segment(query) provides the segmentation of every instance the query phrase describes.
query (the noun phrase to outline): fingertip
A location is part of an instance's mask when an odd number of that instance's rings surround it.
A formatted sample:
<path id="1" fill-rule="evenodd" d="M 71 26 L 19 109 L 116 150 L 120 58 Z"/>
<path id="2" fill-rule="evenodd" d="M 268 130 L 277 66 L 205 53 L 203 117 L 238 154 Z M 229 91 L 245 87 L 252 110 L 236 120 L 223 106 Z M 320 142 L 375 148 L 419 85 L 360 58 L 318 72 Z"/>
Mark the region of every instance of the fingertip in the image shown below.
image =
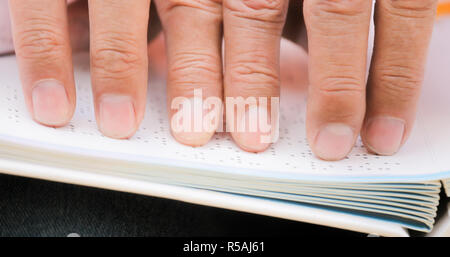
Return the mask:
<path id="1" fill-rule="evenodd" d="M 277 132 L 279 128 L 278 119 L 278 108 L 274 106 L 270 108 L 263 106 L 250 106 L 248 110 L 243 114 L 237 113 L 236 117 L 230 113 L 226 115 L 228 120 L 234 119 L 236 122 L 236 127 L 232 128 L 231 135 L 234 141 L 239 147 L 245 151 L 255 153 L 262 152 L 268 149 L 272 143 L 278 139 Z M 261 120 L 264 116 L 267 116 L 265 121 Z M 265 127 L 264 123 L 267 123 Z"/>
<path id="2" fill-rule="evenodd" d="M 173 105 L 172 106 L 170 121 L 170 128 L 172 136 L 180 143 L 186 145 L 194 147 L 202 146 L 208 143 L 215 133 L 218 127 L 220 120 L 221 101 L 218 97 L 215 107 L 217 107 L 212 109 L 205 108 L 205 101 L 200 97 L 191 97 L 191 98 L 179 96 L 172 101 Z M 179 99 L 183 99 L 178 107 L 177 104 Z"/>
<path id="3" fill-rule="evenodd" d="M 392 155 L 398 152 L 402 144 L 405 132 L 405 121 L 401 119 L 396 118 L 387 116 L 383 116 L 379 117 L 370 118 L 367 123 L 364 127 L 362 134 L 363 141 L 367 149 L 371 152 L 380 155 Z"/>
<path id="4" fill-rule="evenodd" d="M 215 132 L 176 132 L 172 131 L 172 134 L 176 141 L 180 143 L 188 146 L 197 147 L 203 146 L 209 142 L 213 136 Z"/>
<path id="5" fill-rule="evenodd" d="M 69 123 L 72 117 L 74 109 L 71 105 L 65 88 L 61 82 L 53 79 L 47 79 L 36 82 L 31 91 L 32 109 L 33 119 L 37 122 L 43 125 L 55 127 L 60 127 Z"/>
<path id="6" fill-rule="evenodd" d="M 355 133 L 351 127 L 345 124 L 337 123 L 331 123 L 322 127 L 317 134 L 314 140 L 312 145 L 312 149 L 316 156 L 321 159 L 329 161 L 335 161 L 343 159 L 347 156 L 352 149 L 354 145 L 355 141 Z"/>
<path id="7" fill-rule="evenodd" d="M 249 152 L 256 153 L 263 152 L 269 148 L 271 144 L 272 143 L 263 143 L 261 140 L 261 133 L 256 132 L 252 133 L 248 132 L 243 132 L 241 133 L 237 132 L 235 133 L 231 133 L 233 139 L 236 144 L 243 150 Z"/>
<path id="8" fill-rule="evenodd" d="M 105 136 L 116 139 L 125 139 L 129 138 L 134 135 L 137 129 L 136 114 L 132 98 L 128 96 L 122 95 L 106 94 L 101 97 L 99 103 L 99 115 L 98 119 L 99 123 L 99 129 Z"/>

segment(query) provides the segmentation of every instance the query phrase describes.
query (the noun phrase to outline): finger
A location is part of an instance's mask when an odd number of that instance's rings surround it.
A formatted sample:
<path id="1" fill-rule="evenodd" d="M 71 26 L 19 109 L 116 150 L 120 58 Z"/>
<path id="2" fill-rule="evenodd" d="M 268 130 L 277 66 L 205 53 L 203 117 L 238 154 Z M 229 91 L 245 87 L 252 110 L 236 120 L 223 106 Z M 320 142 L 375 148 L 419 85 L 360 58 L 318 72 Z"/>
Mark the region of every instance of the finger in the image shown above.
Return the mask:
<path id="1" fill-rule="evenodd" d="M 168 78 L 167 82 L 168 94 L 168 105 L 171 123 L 171 130 L 175 139 L 181 143 L 193 146 L 205 145 L 211 138 L 219 124 L 219 114 L 211 112 L 206 99 L 215 99 L 221 109 L 222 89 L 222 67 L 221 54 L 222 32 L 221 28 L 222 14 L 221 1 L 215 0 L 187 1 L 189 0 L 173 1 L 161 0 L 156 2 L 164 30 L 167 49 Z M 176 102 L 184 98 L 187 102 L 181 106 Z M 176 115 L 187 110 L 191 109 L 182 117 Z M 208 116 L 208 113 L 213 113 L 214 117 Z"/>
<path id="2" fill-rule="evenodd" d="M 162 32 L 154 38 L 148 45 L 148 49 L 149 67 L 150 75 L 155 75 L 162 78 L 166 77 L 167 73 L 167 62 L 165 42 L 164 34 Z"/>
<path id="3" fill-rule="evenodd" d="M 427 50 L 433 26 L 437 0 L 422 1 L 400 0 L 377 1 L 375 12 L 376 27 L 375 46 L 368 86 L 367 109 L 364 128 L 362 132 L 362 138 L 366 146 L 370 151 L 383 155 L 390 155 L 395 153 L 406 140 L 413 126 L 417 101 L 420 93 Z"/>
<path id="4" fill-rule="evenodd" d="M 320 158 L 327 160 L 338 160 L 344 158 L 352 148 L 360 131 L 365 111 L 365 82 L 367 46 L 372 4 L 368 0 L 337 1 L 309 0 L 304 2 L 304 14 L 308 33 L 310 86 L 307 109 L 307 137 L 314 153 Z"/>
<path id="5" fill-rule="evenodd" d="M 271 105 L 272 101 L 278 99 L 280 92 L 280 74 L 279 69 L 280 47 L 280 41 L 287 10 L 288 1 L 282 0 L 273 1 L 259 0 L 224 0 L 224 27 L 225 49 L 225 88 L 227 124 L 228 130 L 232 130 L 231 134 L 236 143 L 244 150 L 252 152 L 262 152 L 270 146 L 270 141 L 274 141 L 273 135 L 277 129 L 277 115 L 267 117 L 271 112 L 275 113 L 278 108 L 277 104 Z M 245 109 L 237 106 L 246 103 Z M 238 97 L 243 97 L 244 102 L 240 101 Z M 263 140 L 269 136 L 270 140 Z"/>
<path id="6" fill-rule="evenodd" d="M 12 27 L 15 47 L 26 104 L 35 121 L 48 126 L 63 126 L 69 122 L 74 112 L 76 99 L 69 37 L 66 4 L 66 0 L 37 0 L 21 1 L 9 1 L 12 23 Z"/>
<path id="7" fill-rule="evenodd" d="M 302 47 L 291 41 L 284 38 L 282 38 L 280 48 L 280 70 L 281 92 L 281 98 L 284 99 L 284 97 L 282 93 L 283 91 L 287 92 L 292 89 L 293 90 L 301 91 L 305 92 L 307 88 L 308 84 L 308 56 L 306 51 Z"/>
<path id="8" fill-rule="evenodd" d="M 89 22 L 88 3 L 85 1 L 76 1 L 68 6 L 69 33 L 71 42 L 72 51 L 75 52 L 81 51 L 85 51 L 89 49 Z"/>
<path id="9" fill-rule="evenodd" d="M 100 131 L 106 136 L 114 138 L 129 138 L 135 133 L 144 115 L 148 77 L 147 34 L 149 16 L 150 0 L 133 1 L 133 5 L 126 0 L 115 0 L 103 1 L 89 0 L 91 63 L 91 70 L 96 116 Z"/>

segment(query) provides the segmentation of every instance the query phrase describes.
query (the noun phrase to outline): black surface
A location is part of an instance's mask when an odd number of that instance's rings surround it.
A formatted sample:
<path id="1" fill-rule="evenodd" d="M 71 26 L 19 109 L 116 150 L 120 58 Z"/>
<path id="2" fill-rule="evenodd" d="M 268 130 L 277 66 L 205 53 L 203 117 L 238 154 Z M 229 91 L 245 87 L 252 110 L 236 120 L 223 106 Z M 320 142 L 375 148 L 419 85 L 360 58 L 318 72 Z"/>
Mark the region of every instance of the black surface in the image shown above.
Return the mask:
<path id="1" fill-rule="evenodd" d="M 268 217 L 185 203 L 183 202 L 139 195 L 39 180 L 6 175 L 0 175 L 0 236 L 59 236 L 64 237 L 72 233 L 76 233 L 82 237 L 89 236 L 180 236 L 187 237 L 194 236 L 198 237 L 209 236 L 367 236 L 362 234 L 320 226 Z"/>

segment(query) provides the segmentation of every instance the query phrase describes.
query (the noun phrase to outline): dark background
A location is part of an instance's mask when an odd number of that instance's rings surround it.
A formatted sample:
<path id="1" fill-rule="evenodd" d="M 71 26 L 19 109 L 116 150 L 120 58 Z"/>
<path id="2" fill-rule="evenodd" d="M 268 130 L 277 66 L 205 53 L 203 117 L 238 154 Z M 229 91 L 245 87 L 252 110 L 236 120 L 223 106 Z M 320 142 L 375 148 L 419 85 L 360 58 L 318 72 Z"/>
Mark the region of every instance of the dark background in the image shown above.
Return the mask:
<path id="1" fill-rule="evenodd" d="M 196 205 L 177 201 L 139 195 L 59 183 L 0 174 L 0 236 L 51 236 L 64 237 L 72 233 L 76 233 L 82 237 L 95 236 L 164 236 L 189 237 L 220 236 L 349 236 L 364 237 L 368 235 L 309 224 L 250 214 L 210 207 Z"/>

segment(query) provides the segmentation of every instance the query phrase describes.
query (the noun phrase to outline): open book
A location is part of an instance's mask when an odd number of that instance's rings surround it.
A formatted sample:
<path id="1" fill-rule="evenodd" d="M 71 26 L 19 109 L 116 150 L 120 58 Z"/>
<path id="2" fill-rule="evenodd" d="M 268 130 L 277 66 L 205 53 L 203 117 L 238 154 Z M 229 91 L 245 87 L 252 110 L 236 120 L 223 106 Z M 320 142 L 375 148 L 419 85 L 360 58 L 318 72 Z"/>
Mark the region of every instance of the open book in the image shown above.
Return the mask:
<path id="1" fill-rule="evenodd" d="M 170 136 L 165 100 L 165 86 L 163 81 L 152 78 L 149 87 L 148 104 L 144 121 L 135 136 L 128 140 L 115 140 L 103 136 L 98 132 L 93 110 L 87 54 L 76 55 L 74 60 L 78 99 L 76 114 L 68 126 L 56 129 L 38 125 L 29 117 L 24 102 L 14 56 L 0 57 L 0 171 L 5 173 L 143 194 L 302 221 L 382 235 L 407 235 L 407 229 L 427 232 L 432 229 L 442 187 L 450 194 L 450 43 L 450 21 L 442 21 L 436 25 L 424 89 L 414 130 L 405 146 L 394 156 L 378 156 L 369 154 L 359 141 L 346 160 L 335 162 L 320 161 L 312 154 L 305 138 L 304 115 L 304 96 L 299 92 L 282 92 L 280 127 L 280 140 L 263 153 L 256 154 L 243 152 L 235 145 L 227 134 L 217 134 L 205 147 L 193 148 L 179 144 Z"/>

